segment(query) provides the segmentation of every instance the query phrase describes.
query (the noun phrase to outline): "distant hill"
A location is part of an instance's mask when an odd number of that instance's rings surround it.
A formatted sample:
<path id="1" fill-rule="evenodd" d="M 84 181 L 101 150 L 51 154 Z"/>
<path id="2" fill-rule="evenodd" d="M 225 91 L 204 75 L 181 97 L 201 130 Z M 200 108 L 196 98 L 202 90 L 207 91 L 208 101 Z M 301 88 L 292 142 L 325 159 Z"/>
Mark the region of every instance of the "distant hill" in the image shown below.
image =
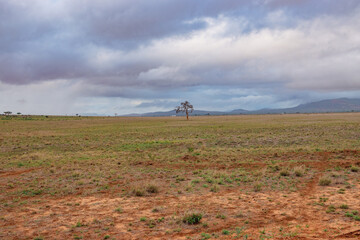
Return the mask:
<path id="1" fill-rule="evenodd" d="M 292 108 L 274 109 L 263 109 L 252 111 L 241 109 L 236 109 L 228 112 L 214 111 L 197 110 L 193 111 L 190 115 L 194 116 L 209 115 L 228 115 L 251 114 L 271 114 L 294 113 L 315 113 L 338 112 L 360 112 L 360 99 L 338 98 L 340 99 L 331 99 L 314 102 L 303 104 L 297 106 Z M 124 116 L 134 116 L 149 117 L 172 116 L 183 116 L 186 114 L 182 113 L 176 114 L 175 110 L 170 111 L 162 112 L 153 112 L 141 114 L 129 114 Z"/>
<path id="2" fill-rule="evenodd" d="M 341 99 L 337 99 L 325 100 L 306 104 L 302 104 L 290 110 L 293 110 L 291 111 L 310 112 L 341 112 L 356 111 L 360 111 L 360 99 L 356 99 L 340 98 Z"/>
<path id="3" fill-rule="evenodd" d="M 176 113 L 175 109 L 171 111 L 161 112 L 153 112 L 141 114 L 129 114 L 124 116 L 135 116 L 147 117 L 151 117 L 170 116 L 185 116 L 185 113 Z M 199 110 L 195 110 L 189 114 L 193 116 L 210 115 L 224 115 L 224 112 L 216 111 L 207 111 Z"/>
<path id="4" fill-rule="evenodd" d="M 288 113 L 315 113 L 338 112 L 360 112 L 360 99 L 338 98 L 340 99 L 332 99 L 302 104 L 292 108 L 276 109 L 263 109 L 251 112 L 254 114 L 265 114 Z"/>

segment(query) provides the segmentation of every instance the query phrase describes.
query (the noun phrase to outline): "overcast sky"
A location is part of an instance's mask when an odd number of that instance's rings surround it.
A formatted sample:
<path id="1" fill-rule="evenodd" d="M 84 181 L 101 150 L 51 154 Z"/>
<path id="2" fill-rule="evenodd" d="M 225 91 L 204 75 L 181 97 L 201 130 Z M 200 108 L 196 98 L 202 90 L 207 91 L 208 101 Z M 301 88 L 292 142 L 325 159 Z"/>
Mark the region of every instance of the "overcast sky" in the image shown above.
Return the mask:
<path id="1" fill-rule="evenodd" d="M 360 0 L 354 0 L 140 0 L 0 0 L 0 112 L 7 111 L 38 114 L 69 114 L 82 113 L 117 114 L 170 110 L 184 100 L 190 101 L 196 109 L 216 110 L 249 109 L 289 107 L 310 101 L 341 97 L 360 97 Z"/>

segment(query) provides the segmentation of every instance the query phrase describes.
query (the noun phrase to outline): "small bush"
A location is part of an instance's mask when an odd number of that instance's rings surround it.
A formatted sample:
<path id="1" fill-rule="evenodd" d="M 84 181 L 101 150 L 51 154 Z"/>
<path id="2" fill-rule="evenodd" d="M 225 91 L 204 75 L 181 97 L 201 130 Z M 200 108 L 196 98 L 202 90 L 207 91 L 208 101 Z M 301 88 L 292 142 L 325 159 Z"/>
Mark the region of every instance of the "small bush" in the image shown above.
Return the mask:
<path id="1" fill-rule="evenodd" d="M 271 168 L 273 172 L 276 172 L 280 170 L 280 166 L 276 165 L 268 167 Z"/>
<path id="2" fill-rule="evenodd" d="M 211 237 L 211 235 L 206 233 L 201 233 L 201 238 L 202 236 L 201 240 L 204 240 L 212 238 Z"/>
<path id="3" fill-rule="evenodd" d="M 326 212 L 329 213 L 334 213 L 336 211 L 336 207 L 332 205 L 330 205 L 327 210 Z"/>
<path id="4" fill-rule="evenodd" d="M 216 218 L 225 219 L 226 219 L 226 216 L 222 214 L 218 214 L 217 213 Z"/>
<path id="5" fill-rule="evenodd" d="M 345 215 L 346 217 L 350 217 L 353 218 L 354 216 L 354 215 L 348 212 L 346 212 Z"/>
<path id="6" fill-rule="evenodd" d="M 158 193 L 159 191 L 157 186 L 153 185 L 150 185 L 146 187 L 146 191 L 149 193 Z"/>
<path id="7" fill-rule="evenodd" d="M 210 191 L 213 192 L 218 192 L 219 191 L 219 187 L 215 185 L 216 186 L 211 187 Z"/>
<path id="8" fill-rule="evenodd" d="M 188 213 L 190 214 L 186 214 L 183 218 L 183 222 L 187 224 L 192 225 L 199 224 L 202 218 L 202 214 L 200 213 Z"/>
<path id="9" fill-rule="evenodd" d="M 349 169 L 353 172 L 359 172 L 359 168 L 355 166 L 353 166 Z"/>
<path id="10" fill-rule="evenodd" d="M 340 185 L 345 183 L 345 181 L 344 177 L 339 175 L 339 176 L 335 178 L 333 183 L 336 185 Z"/>
<path id="11" fill-rule="evenodd" d="M 280 171 L 280 176 L 289 176 L 290 174 L 288 170 L 284 170 Z"/>
<path id="12" fill-rule="evenodd" d="M 301 166 L 297 167 L 294 168 L 294 172 L 295 176 L 300 177 L 302 177 L 303 176 L 305 171 L 303 167 Z"/>
<path id="13" fill-rule="evenodd" d="M 213 183 L 215 181 L 211 178 L 206 178 L 206 182 L 209 183 Z"/>
<path id="14" fill-rule="evenodd" d="M 120 206 L 119 208 L 115 209 L 116 212 L 121 213 L 123 212 L 123 210 Z"/>
<path id="15" fill-rule="evenodd" d="M 150 220 L 148 224 L 147 224 L 149 228 L 153 228 L 157 225 L 156 224 L 155 220 Z"/>
<path id="16" fill-rule="evenodd" d="M 360 221 L 360 216 L 358 215 L 358 211 L 352 211 L 352 213 L 346 212 L 345 216 L 348 217 L 352 218 L 357 221 Z"/>
<path id="17" fill-rule="evenodd" d="M 344 204 L 343 204 L 339 207 L 342 209 L 349 209 L 348 205 Z"/>
<path id="18" fill-rule="evenodd" d="M 329 186 L 331 183 L 331 179 L 327 177 L 324 177 L 319 180 L 319 185 L 322 186 Z"/>
<path id="19" fill-rule="evenodd" d="M 193 184 L 198 184 L 200 181 L 198 179 L 192 180 L 191 184 L 192 183 Z"/>
<path id="20" fill-rule="evenodd" d="M 262 184 L 258 183 L 259 184 L 255 184 L 254 187 L 254 191 L 256 192 L 260 192 L 262 188 Z"/>
<path id="21" fill-rule="evenodd" d="M 342 188 L 338 190 L 338 193 L 341 194 L 345 194 L 345 189 Z"/>
<path id="22" fill-rule="evenodd" d="M 185 178 L 183 177 L 177 177 L 176 179 L 176 183 L 177 182 L 185 181 Z"/>
<path id="23" fill-rule="evenodd" d="M 339 173 L 333 172 L 331 173 L 331 177 L 335 178 L 339 178 L 341 175 Z"/>
<path id="24" fill-rule="evenodd" d="M 145 195 L 145 193 L 143 189 L 134 189 L 133 192 L 134 195 L 140 197 Z"/>

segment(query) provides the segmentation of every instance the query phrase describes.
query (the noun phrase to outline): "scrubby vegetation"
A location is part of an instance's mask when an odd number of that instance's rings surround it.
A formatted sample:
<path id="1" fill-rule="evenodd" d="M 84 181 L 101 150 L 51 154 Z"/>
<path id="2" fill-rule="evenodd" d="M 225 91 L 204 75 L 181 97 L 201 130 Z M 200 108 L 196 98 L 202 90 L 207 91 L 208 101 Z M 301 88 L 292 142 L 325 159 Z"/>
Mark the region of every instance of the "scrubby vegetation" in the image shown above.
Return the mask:
<path id="1" fill-rule="evenodd" d="M 232 238 L 249 239 L 275 239 L 308 238 L 317 234 L 327 240 L 347 233 L 345 229 L 359 221 L 360 147 L 360 114 L 336 114 L 192 117 L 187 121 L 183 118 L 109 118 L 34 116 L 0 119 L 0 239 L 34 239 L 40 236 L 44 239 L 125 239 L 153 237 L 169 239 L 177 239 L 180 235 L 192 239 Z"/>

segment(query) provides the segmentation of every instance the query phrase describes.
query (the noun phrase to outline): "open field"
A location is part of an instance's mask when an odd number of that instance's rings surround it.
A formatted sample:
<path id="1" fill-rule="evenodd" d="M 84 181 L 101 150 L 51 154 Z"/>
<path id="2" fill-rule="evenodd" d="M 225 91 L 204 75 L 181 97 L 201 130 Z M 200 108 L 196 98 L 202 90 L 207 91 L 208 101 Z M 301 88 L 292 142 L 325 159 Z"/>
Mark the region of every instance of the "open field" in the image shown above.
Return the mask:
<path id="1" fill-rule="evenodd" d="M 360 239 L 360 113 L 345 113 L 341 114 L 317 114 L 193 117 L 188 121 L 183 118 L 118 118 L 56 117 L 0 118 L 0 239 L 329 239 Z"/>

